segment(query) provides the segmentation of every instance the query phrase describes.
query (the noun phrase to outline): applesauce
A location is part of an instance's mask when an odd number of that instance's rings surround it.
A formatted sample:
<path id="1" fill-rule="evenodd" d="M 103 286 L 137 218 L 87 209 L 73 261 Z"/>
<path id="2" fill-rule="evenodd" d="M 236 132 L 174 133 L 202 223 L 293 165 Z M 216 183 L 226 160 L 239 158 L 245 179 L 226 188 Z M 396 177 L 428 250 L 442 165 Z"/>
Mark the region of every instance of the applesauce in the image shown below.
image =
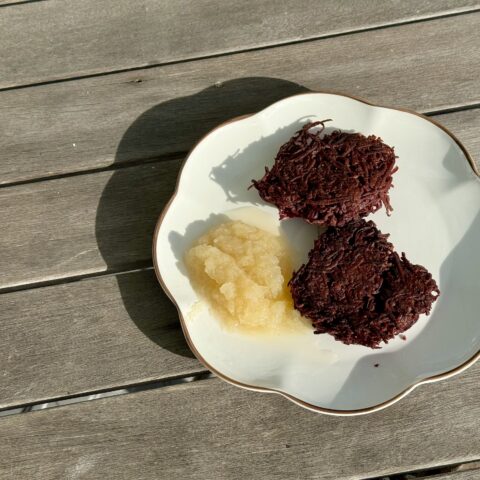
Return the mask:
<path id="1" fill-rule="evenodd" d="M 287 329 L 305 328 L 307 324 L 293 306 L 293 302 L 287 285 L 292 273 L 289 251 L 286 244 L 281 237 L 240 221 L 230 221 L 213 228 L 199 239 L 186 254 L 185 261 L 193 287 L 208 304 L 215 314 L 228 326 L 246 330 L 267 331 Z"/>

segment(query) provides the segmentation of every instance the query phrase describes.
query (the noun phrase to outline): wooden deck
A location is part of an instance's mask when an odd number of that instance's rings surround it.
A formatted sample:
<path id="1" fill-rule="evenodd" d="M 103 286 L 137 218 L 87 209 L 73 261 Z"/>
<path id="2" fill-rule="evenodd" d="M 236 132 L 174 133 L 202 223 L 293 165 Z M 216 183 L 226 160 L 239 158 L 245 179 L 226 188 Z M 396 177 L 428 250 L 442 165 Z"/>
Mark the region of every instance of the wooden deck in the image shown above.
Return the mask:
<path id="1" fill-rule="evenodd" d="M 181 161 L 197 139 L 218 123 L 235 116 L 256 111 L 279 99 L 302 91 L 331 89 L 357 95 L 378 103 L 414 109 L 434 117 L 457 135 L 477 161 L 480 157 L 480 2 L 467 0 L 385 1 L 236 0 L 85 0 L 73 3 L 60 0 L 0 1 L 0 201 L 2 216 L 0 270 L 0 475 L 1 479 L 374 479 L 393 475 L 395 480 L 406 479 L 407 472 L 419 472 L 416 477 L 449 480 L 480 480 L 480 363 L 449 381 L 422 386 L 394 406 L 367 416 L 338 418 L 310 413 L 277 396 L 243 391 L 211 377 L 191 354 L 183 339 L 175 309 L 157 285 L 151 266 L 151 240 L 156 219 L 171 194 Z M 94 400 L 89 396 L 108 391 L 120 394 Z M 55 401 L 61 406 L 42 409 L 37 405 Z"/>

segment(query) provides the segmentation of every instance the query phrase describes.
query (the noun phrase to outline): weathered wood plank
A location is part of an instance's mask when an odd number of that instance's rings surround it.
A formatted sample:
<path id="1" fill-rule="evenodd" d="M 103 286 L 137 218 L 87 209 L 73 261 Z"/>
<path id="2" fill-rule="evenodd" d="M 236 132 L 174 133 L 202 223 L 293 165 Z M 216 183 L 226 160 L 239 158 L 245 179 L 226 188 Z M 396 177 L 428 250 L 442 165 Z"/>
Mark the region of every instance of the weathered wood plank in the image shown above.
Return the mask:
<path id="1" fill-rule="evenodd" d="M 202 479 L 283 479 L 287 478 L 353 480 L 478 459 L 480 455 L 480 439 L 477 421 L 480 414 L 480 364 L 468 372 L 448 381 L 421 387 L 400 402 L 380 412 L 364 416 L 347 418 L 329 417 L 304 410 L 277 395 L 249 392 L 213 379 L 4 418 L 0 432 L 0 477 L 5 478 L 38 478 L 61 479 L 68 478 L 109 479 L 129 478 L 154 479 L 163 478 Z"/>
<path id="2" fill-rule="evenodd" d="M 72 9 L 72 5 L 60 0 L 19 5 L 5 10 L 0 16 L 0 88 L 93 74 L 182 60 L 328 35 L 471 10 L 480 6 L 477 0 L 430 0 L 419 3 L 411 0 L 401 2 L 389 0 L 381 9 L 373 0 L 360 0 L 354 3 L 324 0 L 321 5 L 311 0 L 283 0 L 277 3 L 266 0 L 246 0 L 239 2 L 232 0 L 205 0 L 194 2 L 187 0 L 166 1 L 147 0 L 135 1 L 103 0 L 101 4 L 94 0 L 83 0 Z"/>
<path id="3" fill-rule="evenodd" d="M 161 162 L 93 174 L 82 175 L 0 189 L 0 203 L 2 207 L 2 226 L 0 266 L 0 287 L 9 287 L 104 271 L 116 271 L 150 265 L 152 234 L 157 218 L 174 189 L 175 180 L 180 164 L 180 159 Z M 480 155 L 480 140 L 477 134 L 480 124 L 480 109 L 446 115 L 441 118 L 461 139 L 465 138 L 467 147 L 477 159 Z"/>
<path id="4" fill-rule="evenodd" d="M 375 102 L 428 111 L 480 102 L 480 62 L 473 61 L 480 56 L 478 37 L 479 12 L 466 15 L 257 51 L 125 73 L 1 92 L 0 97 L 0 150 L 2 154 L 0 165 L 0 184 L 97 168 L 187 151 L 200 136 L 222 121 L 237 115 L 254 112 L 281 98 L 305 90 L 335 89 L 362 96 Z M 338 12 L 346 5 L 359 5 L 347 2 L 336 2 Z M 394 2 L 398 7 L 406 2 Z"/>
<path id="5" fill-rule="evenodd" d="M 122 169 L 118 171 L 84 175 L 0 189 L 0 203 L 2 207 L 2 235 L 0 239 L 0 286 L 8 287 L 108 270 L 112 271 L 125 270 L 150 265 L 152 236 L 155 223 L 165 203 L 172 194 L 181 160 L 169 161 Z"/>
<path id="6" fill-rule="evenodd" d="M 188 349 L 180 329 L 176 310 L 161 290 L 151 270 L 85 280 L 67 284 L 0 295 L 0 324 L 2 333 L 0 337 L 0 408 L 9 407 L 98 390 L 121 387 L 127 385 L 205 371 Z"/>

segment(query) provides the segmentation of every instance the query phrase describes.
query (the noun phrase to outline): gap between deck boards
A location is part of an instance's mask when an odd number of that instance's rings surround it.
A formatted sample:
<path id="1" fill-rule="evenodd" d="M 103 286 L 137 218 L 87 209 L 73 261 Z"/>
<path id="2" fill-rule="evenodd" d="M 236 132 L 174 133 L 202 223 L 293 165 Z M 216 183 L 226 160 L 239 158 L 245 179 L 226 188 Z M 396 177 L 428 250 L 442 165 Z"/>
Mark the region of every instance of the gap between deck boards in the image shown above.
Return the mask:
<path id="1" fill-rule="evenodd" d="M 186 375 L 175 375 L 159 380 L 132 384 L 114 388 L 96 390 L 84 393 L 50 398 L 0 409 L 0 418 L 6 416 L 24 413 L 80 403 L 113 396 L 124 395 L 149 390 L 154 390 L 166 387 L 214 378 L 214 374 L 204 368 L 199 368 L 197 372 L 192 372 Z"/>
<path id="2" fill-rule="evenodd" d="M 448 464 L 425 469 L 416 470 L 399 473 L 385 476 L 386 475 L 380 476 L 363 478 L 362 480 L 416 480 L 414 479 L 423 480 L 433 480 L 437 479 L 440 480 L 447 479 L 455 480 L 458 474 L 460 480 L 462 472 L 467 472 L 480 469 L 480 462 L 476 460 L 468 462 Z"/>
<path id="3" fill-rule="evenodd" d="M 114 163 L 103 167 L 80 170 L 65 173 L 43 176 L 25 180 L 14 181 L 2 184 L 0 184 L 0 189 L 7 187 L 12 187 L 34 183 L 73 177 L 89 174 L 106 172 L 111 171 L 116 171 L 121 169 L 139 166 L 153 163 L 157 163 L 172 160 L 182 160 L 187 156 L 188 152 L 186 150 L 149 158 L 145 158 L 133 160 L 122 163 Z M 465 110 L 477 107 L 465 106 Z M 452 110 L 456 112 L 460 110 Z M 463 107 L 457 107 L 461 109 Z"/>
<path id="4" fill-rule="evenodd" d="M 0 3 L 0 8 L 9 7 L 27 4 L 32 3 L 36 3 L 44 1 L 47 1 L 45 0 L 21 0 L 17 1 L 13 1 L 4 3 Z"/>

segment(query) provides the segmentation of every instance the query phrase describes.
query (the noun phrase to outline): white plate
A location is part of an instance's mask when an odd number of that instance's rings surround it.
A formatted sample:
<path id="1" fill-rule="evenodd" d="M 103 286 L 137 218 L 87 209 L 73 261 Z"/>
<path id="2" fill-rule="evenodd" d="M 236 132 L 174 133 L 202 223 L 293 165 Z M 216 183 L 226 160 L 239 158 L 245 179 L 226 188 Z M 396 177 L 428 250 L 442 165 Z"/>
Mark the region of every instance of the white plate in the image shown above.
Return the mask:
<path id="1" fill-rule="evenodd" d="M 153 248 L 155 269 L 160 282 L 177 307 L 186 339 L 198 359 L 220 377 L 236 385 L 255 390 L 282 393 L 293 401 L 312 410 L 339 415 L 365 413 L 383 408 L 398 400 L 420 384 L 454 375 L 471 365 L 480 355 L 480 258 L 478 247 L 480 236 L 480 182 L 473 163 L 465 149 L 451 133 L 431 120 L 413 112 L 377 106 L 345 95 L 326 93 L 309 93 L 286 98 L 253 115 L 227 122 L 206 135 L 189 154 L 179 177 L 176 192 L 157 223 Z M 314 335 L 309 332 L 289 336 L 257 337 L 227 330 L 207 310 L 194 308 L 198 299 L 186 275 L 183 256 L 194 240 L 234 209 L 256 206 L 278 224 L 276 209 L 261 201 L 255 189 L 247 190 L 251 180 L 261 178 L 265 165 L 271 165 L 280 146 L 309 120 L 321 120 L 332 118 L 327 130 L 336 128 L 380 136 L 386 143 L 395 147 L 399 170 L 394 176 L 394 187 L 391 191 L 392 217 L 387 217 L 384 211 L 369 216 L 390 239 L 399 252 L 405 251 L 410 261 L 426 266 L 440 285 L 441 295 L 428 318 L 424 316 L 406 333 L 407 341 L 397 338 L 378 351 L 361 346 L 347 346 L 326 335 Z M 296 248 L 297 267 L 312 245 L 317 230 L 299 219 L 282 222 L 282 230 Z"/>

